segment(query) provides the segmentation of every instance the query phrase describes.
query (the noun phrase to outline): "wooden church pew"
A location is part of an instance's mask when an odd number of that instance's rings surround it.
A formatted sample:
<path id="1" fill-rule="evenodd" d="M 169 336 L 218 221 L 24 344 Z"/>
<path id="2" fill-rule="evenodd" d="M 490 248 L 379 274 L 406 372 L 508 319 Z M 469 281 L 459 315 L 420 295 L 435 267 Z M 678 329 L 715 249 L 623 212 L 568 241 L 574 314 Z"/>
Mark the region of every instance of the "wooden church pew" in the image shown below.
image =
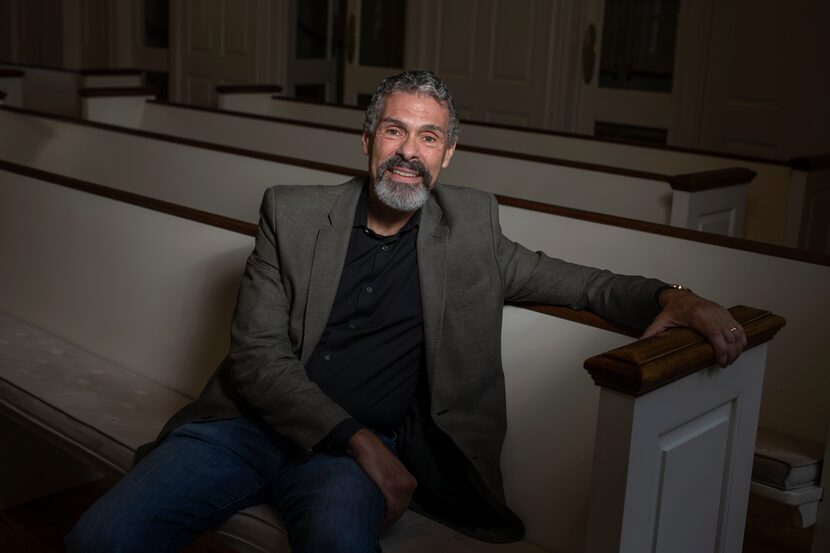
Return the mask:
<path id="1" fill-rule="evenodd" d="M 112 68 L 108 69 L 86 69 L 76 70 L 0 62 L 0 70 L 19 70 L 24 72 L 21 83 L 22 91 L 22 103 L 9 105 L 19 105 L 26 108 L 66 116 L 81 117 L 81 102 L 78 92 L 81 88 L 90 88 L 140 86 L 142 82 L 142 72 L 135 69 Z"/>
<path id="2" fill-rule="evenodd" d="M 533 248 L 584 264 L 605 267 L 618 272 L 651 274 L 669 282 L 686 282 L 703 295 L 722 302 L 740 301 L 750 305 L 766 305 L 789 318 L 794 331 L 784 333 L 770 362 L 770 378 L 762 413 L 765 426 L 823 440 L 823 426 L 830 417 L 830 410 L 821 396 L 826 387 L 822 370 L 830 361 L 830 345 L 820 337 L 822 326 L 820 315 L 829 298 L 817 293 L 827 275 L 828 257 L 811 253 L 606 216 L 500 196 L 507 235 Z M 44 118 L 41 135 L 53 134 L 56 140 L 43 146 L 40 153 L 26 146 L 31 125 L 25 125 L 15 132 L 19 138 L 15 143 L 1 142 L 0 148 L 21 148 L 12 159 L 0 152 L 0 158 L 29 163 L 73 177 L 113 183 L 122 188 L 254 223 L 262 191 L 273 183 L 337 183 L 362 172 L 328 166 L 327 171 L 309 174 L 292 165 L 289 173 L 276 156 L 251 157 L 190 145 L 183 149 L 171 138 L 150 138 L 149 133 L 133 133 L 76 124 L 64 125 L 52 118 Z M 584 228 L 559 228 L 550 224 L 569 216 L 593 222 Z M 592 240 L 590 247 L 568 239 L 581 233 L 594 237 L 599 227 L 609 232 Z M 625 241 L 615 227 L 637 229 L 645 234 L 628 234 Z M 671 236 L 668 241 L 644 242 L 638 237 Z M 0 109 L 0 123 L 7 125 L 19 119 L 4 119 Z M 791 287 L 783 284 L 791 277 L 799 283 Z"/>
<path id="3" fill-rule="evenodd" d="M 711 350 L 689 331 L 679 331 L 599 355 L 585 364 L 603 391 L 601 397 L 578 367 L 587 356 L 630 342 L 613 324 L 562 309 L 505 308 L 503 344 L 510 422 L 503 460 L 509 501 L 528 524 L 527 543 L 498 546 L 481 545 L 411 513 L 384 538 L 384 549 L 393 553 L 424 551 L 459 553 L 475 551 L 590 553 L 639 552 L 651 536 L 671 551 L 715 551 L 739 553 L 766 344 L 783 322 L 779 317 L 744 307 L 733 311 L 746 327 L 753 348 L 727 371 L 712 367 Z M 0 408 L 3 414 L 102 470 L 116 474 L 128 468 L 132 449 L 153 436 L 167 416 L 195 394 L 227 349 L 227 324 L 244 259 L 252 245 L 252 225 L 30 167 L 0 161 L 0 258 L 7 269 L 0 273 L 0 353 Z M 242 512 L 219 529 L 219 535 L 241 551 L 264 551 L 260 546 L 285 543 L 267 506 Z M 661 470 L 639 475 L 635 469 L 661 457 L 668 459 Z M 697 486 L 683 488 L 692 472 Z M 594 485 L 590 490 L 592 456 Z M 583 531 L 589 525 L 587 548 Z M 675 517 L 679 505 L 685 516 Z"/>
<path id="4" fill-rule="evenodd" d="M 698 182 L 697 175 L 667 175 L 549 159 L 467 147 L 462 143 L 456 151 L 452 164 L 441 174 L 444 182 L 471 186 L 493 192 L 650 221 L 700 229 L 723 234 L 743 235 L 747 187 L 754 175 L 749 171 L 723 171 L 705 184 Z M 246 117 L 210 109 L 151 102 L 146 105 L 137 128 L 144 130 L 193 138 L 265 152 L 275 152 L 303 159 L 322 161 L 364 170 L 366 164 L 355 131 L 323 125 L 308 125 L 266 118 Z M 96 121 L 135 127 L 132 107 L 122 113 L 110 112 Z"/>
<path id="5" fill-rule="evenodd" d="M 815 161 L 827 156 L 808 156 L 787 161 L 716 153 L 692 149 L 639 144 L 576 134 L 471 121 L 462 121 L 461 143 L 472 146 L 600 164 L 635 170 L 645 170 L 668 174 L 682 174 L 740 166 L 758 173 L 749 186 L 747 213 L 747 238 L 777 244 L 830 252 L 830 243 L 816 246 L 817 238 L 809 235 L 822 232 L 822 222 L 810 224 L 810 220 L 828 221 L 830 214 L 826 208 L 817 214 L 817 206 L 830 183 L 830 171 L 824 162 L 820 167 Z M 270 104 L 244 102 L 242 97 L 236 100 L 232 109 L 307 122 L 324 123 L 357 129 L 362 127 L 363 109 L 352 106 L 319 103 L 274 96 Z M 805 163 L 805 159 L 813 159 L 812 163 Z"/>

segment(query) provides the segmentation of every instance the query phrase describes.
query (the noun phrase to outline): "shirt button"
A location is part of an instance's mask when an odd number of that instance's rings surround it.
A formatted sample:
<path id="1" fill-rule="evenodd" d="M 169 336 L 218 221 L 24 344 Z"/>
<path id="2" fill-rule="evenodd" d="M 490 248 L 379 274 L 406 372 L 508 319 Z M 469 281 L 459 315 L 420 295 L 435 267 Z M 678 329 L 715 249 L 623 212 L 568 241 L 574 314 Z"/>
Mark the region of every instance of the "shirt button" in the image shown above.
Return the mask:
<path id="1" fill-rule="evenodd" d="M 381 248 L 381 250 L 386 251 L 388 251 L 389 247 L 388 245 L 383 245 Z"/>
<path id="2" fill-rule="evenodd" d="M 355 324 L 351 323 L 349 323 L 348 326 L 349 329 L 354 330 L 355 328 Z"/>
<path id="3" fill-rule="evenodd" d="M 322 356 L 322 359 L 325 361 L 330 361 L 331 357 L 330 354 L 326 353 L 325 352 Z"/>
<path id="4" fill-rule="evenodd" d="M 371 286 L 367 286 L 366 288 L 366 292 L 370 294 L 373 292 L 373 288 Z"/>

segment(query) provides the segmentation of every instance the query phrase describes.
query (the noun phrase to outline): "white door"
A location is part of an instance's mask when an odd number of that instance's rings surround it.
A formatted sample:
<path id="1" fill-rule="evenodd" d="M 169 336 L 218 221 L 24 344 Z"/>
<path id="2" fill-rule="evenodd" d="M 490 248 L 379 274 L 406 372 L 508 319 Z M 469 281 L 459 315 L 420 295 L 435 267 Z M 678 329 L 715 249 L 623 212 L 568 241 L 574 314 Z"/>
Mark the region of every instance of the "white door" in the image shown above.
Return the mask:
<path id="1" fill-rule="evenodd" d="M 245 84 L 262 82 L 267 72 L 267 56 L 265 40 L 268 9 L 265 0 L 183 0 L 171 3 L 171 26 L 176 31 L 170 34 L 173 40 L 171 53 L 173 65 L 171 73 L 174 77 L 172 94 L 175 101 L 204 106 L 215 106 L 217 101 L 215 86 L 222 84 Z"/>
<path id="2" fill-rule="evenodd" d="M 707 37 L 704 31 L 710 5 L 708 1 L 654 0 L 592 0 L 586 4 L 583 20 L 577 98 L 577 131 L 586 134 L 676 145 L 693 145 L 697 138 L 700 118 L 695 115 L 696 97 L 700 97 L 699 75 L 705 62 Z"/>
<path id="3" fill-rule="evenodd" d="M 411 65 L 412 53 L 406 45 L 412 41 L 406 39 L 414 37 L 415 29 L 417 0 L 347 0 L 346 34 L 346 47 L 343 77 L 344 83 L 343 103 L 365 106 L 372 93 L 382 79 Z"/>

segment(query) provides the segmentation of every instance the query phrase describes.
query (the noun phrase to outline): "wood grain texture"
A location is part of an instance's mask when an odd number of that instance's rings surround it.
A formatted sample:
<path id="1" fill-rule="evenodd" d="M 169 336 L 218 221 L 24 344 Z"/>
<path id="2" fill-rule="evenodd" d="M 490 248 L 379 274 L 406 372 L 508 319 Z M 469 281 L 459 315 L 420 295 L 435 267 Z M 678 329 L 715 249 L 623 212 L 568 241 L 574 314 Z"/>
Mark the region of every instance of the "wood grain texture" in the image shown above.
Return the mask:
<path id="1" fill-rule="evenodd" d="M 713 348 L 704 337 L 689 328 L 669 330 L 657 336 L 650 337 L 590 358 L 586 361 L 584 365 L 597 385 L 631 396 L 639 396 L 659 388 L 687 375 L 716 363 Z M 762 310 L 744 306 L 730 307 L 730 313 L 743 326 L 747 339 L 747 349 L 757 346 L 770 340 L 786 323 L 782 317 Z"/>
<path id="2" fill-rule="evenodd" d="M 81 88 L 77 91 L 81 97 L 122 97 L 158 95 L 156 90 L 150 87 L 107 87 L 105 88 Z"/>
<path id="3" fill-rule="evenodd" d="M 793 169 L 801 171 L 816 171 L 826 169 L 830 169 L 830 153 L 818 155 L 799 157 L 790 160 L 789 164 Z"/>
<path id="4" fill-rule="evenodd" d="M 698 172 L 673 176 L 669 179 L 669 183 L 672 189 L 681 191 L 696 192 L 749 183 L 757 176 L 757 172 L 741 167 L 728 168 L 715 170 Z"/>
<path id="5" fill-rule="evenodd" d="M 260 84 L 258 85 L 252 84 L 246 85 L 219 85 L 215 87 L 216 92 L 220 94 L 230 94 L 253 93 L 277 93 L 281 92 L 283 88 L 281 85 L 271 84 Z"/>
<path id="6" fill-rule="evenodd" d="M 79 74 L 83 76 L 139 76 L 143 73 L 141 70 L 133 68 L 85 68 L 78 71 Z"/>

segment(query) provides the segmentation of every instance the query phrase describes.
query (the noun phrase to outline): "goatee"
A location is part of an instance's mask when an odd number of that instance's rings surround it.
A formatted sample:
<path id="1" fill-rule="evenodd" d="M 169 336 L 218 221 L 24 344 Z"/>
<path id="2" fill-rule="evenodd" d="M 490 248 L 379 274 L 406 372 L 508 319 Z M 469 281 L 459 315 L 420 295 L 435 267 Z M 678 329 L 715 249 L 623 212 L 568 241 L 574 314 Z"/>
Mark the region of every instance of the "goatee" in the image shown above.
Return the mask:
<path id="1" fill-rule="evenodd" d="M 413 212 L 425 205 L 429 197 L 429 189 L 428 184 L 433 180 L 429 171 L 419 160 L 407 161 L 396 155 L 389 158 L 380 163 L 377 169 L 377 178 L 374 187 L 377 198 L 386 206 L 401 212 Z M 395 181 L 391 172 L 392 166 L 416 172 L 421 179 L 419 183 L 410 184 Z"/>

